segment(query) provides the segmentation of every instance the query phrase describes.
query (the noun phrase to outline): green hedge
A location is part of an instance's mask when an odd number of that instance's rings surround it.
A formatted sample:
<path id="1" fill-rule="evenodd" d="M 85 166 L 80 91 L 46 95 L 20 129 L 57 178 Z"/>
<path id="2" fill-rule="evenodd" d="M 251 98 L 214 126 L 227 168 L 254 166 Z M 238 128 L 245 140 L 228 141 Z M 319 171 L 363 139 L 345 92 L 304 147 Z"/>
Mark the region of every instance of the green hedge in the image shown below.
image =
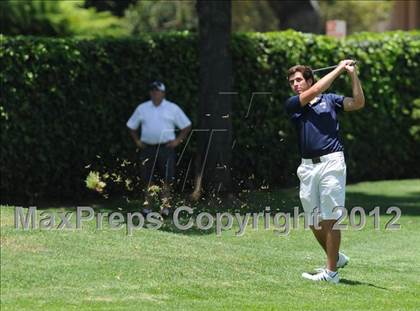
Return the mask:
<path id="1" fill-rule="evenodd" d="M 136 38 L 87 40 L 22 37 L 1 37 L 0 62 L 1 100 L 0 107 L 2 152 L 0 162 L 2 196 L 37 197 L 73 197 L 86 195 L 84 180 L 90 169 L 110 173 L 114 182 L 108 191 L 125 191 L 125 181 L 130 178 L 135 189 L 138 183 L 138 169 L 135 152 L 125 124 L 137 104 L 147 99 L 147 84 L 154 79 L 161 79 L 167 84 L 169 100 L 179 103 L 197 126 L 198 88 L 198 61 L 197 36 L 183 32 Z M 233 112 L 234 135 L 236 142 L 233 152 L 233 174 L 236 184 L 242 187 L 266 185 L 285 186 L 297 184 L 295 172 L 299 160 L 294 130 L 284 111 L 284 101 L 290 94 L 286 78 L 287 68 L 298 63 L 308 64 L 315 68 L 337 63 L 340 59 L 352 57 L 359 61 L 360 76 L 366 96 L 366 108 L 359 112 L 343 114 L 341 118 L 342 135 L 345 142 L 349 181 L 415 177 L 420 175 L 420 166 L 415 162 L 420 158 L 418 125 L 420 89 L 420 32 L 396 32 L 381 34 L 361 34 L 349 37 L 346 41 L 289 31 L 279 33 L 257 34 L 235 34 L 231 42 L 234 65 L 234 79 Z M 344 74 L 334 84 L 331 91 L 351 95 L 351 82 Z M 180 179 L 194 149 L 193 143 L 179 166 Z"/>

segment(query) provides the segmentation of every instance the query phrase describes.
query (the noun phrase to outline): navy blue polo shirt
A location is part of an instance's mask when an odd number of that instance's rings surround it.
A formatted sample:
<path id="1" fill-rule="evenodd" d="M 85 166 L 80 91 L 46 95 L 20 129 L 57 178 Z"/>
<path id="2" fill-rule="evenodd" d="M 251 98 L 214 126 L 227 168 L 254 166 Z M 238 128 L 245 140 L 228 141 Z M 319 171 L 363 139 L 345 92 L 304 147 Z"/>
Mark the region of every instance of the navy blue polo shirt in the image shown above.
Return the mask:
<path id="1" fill-rule="evenodd" d="M 339 124 L 337 114 L 343 110 L 343 106 L 344 96 L 333 94 L 320 94 L 317 101 L 312 104 L 309 103 L 303 107 L 300 106 L 299 96 L 290 97 L 286 102 L 286 110 L 288 114 L 295 126 L 298 134 L 299 144 L 299 148 L 302 158 L 313 158 L 335 152 L 344 150 L 342 142 L 339 136 Z"/>

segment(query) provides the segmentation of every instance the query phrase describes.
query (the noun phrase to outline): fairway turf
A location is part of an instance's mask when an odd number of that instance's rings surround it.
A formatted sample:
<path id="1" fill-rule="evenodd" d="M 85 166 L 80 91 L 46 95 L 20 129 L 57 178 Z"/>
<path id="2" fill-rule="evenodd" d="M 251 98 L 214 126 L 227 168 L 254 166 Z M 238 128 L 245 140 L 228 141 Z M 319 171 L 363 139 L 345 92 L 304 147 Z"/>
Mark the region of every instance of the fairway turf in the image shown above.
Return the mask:
<path id="1" fill-rule="evenodd" d="M 311 233 L 302 228 L 292 230 L 288 236 L 279 236 L 271 228 L 265 231 L 261 224 L 256 232 L 249 225 L 242 237 L 235 236 L 236 227 L 217 237 L 213 229 L 208 232 L 193 230 L 175 233 L 166 229 L 158 230 L 142 229 L 127 237 L 125 229 L 113 230 L 106 226 L 101 231 L 95 230 L 94 222 L 84 224 L 81 230 L 24 231 L 14 229 L 13 207 L 1 206 L 1 310 L 88 310 L 97 309 L 120 310 L 150 310 L 154 309 L 173 310 L 234 310 L 420 310 L 420 180 L 401 180 L 399 181 L 368 182 L 347 186 L 347 207 L 358 205 L 368 210 L 381 206 L 380 230 L 374 230 L 372 217 L 368 217 L 366 227 L 359 231 L 351 229 L 343 232 L 342 249 L 351 259 L 350 264 L 340 271 L 341 283 L 337 285 L 312 283 L 302 278 L 301 273 L 322 266 L 325 257 Z M 385 231 L 384 226 L 391 216 L 384 214 L 386 208 L 393 205 L 399 206 L 403 212 L 399 222 L 401 229 L 396 231 Z M 296 202 L 296 189 L 271 192 L 272 203 L 286 202 L 293 206 Z M 52 208 L 55 212 L 64 209 Z"/>

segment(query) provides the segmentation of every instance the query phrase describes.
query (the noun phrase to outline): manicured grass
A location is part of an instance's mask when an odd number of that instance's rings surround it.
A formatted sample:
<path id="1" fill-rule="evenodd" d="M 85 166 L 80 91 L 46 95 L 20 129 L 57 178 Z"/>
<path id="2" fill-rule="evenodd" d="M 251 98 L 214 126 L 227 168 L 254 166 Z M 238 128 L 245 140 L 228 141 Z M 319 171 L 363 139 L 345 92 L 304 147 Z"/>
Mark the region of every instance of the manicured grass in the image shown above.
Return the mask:
<path id="1" fill-rule="evenodd" d="M 351 259 L 350 265 L 340 271 L 341 283 L 337 285 L 312 283 L 301 278 L 301 273 L 323 265 L 324 255 L 310 232 L 302 228 L 292 230 L 288 236 L 279 236 L 272 228 L 265 230 L 261 222 L 258 230 L 253 230 L 249 224 L 243 237 L 235 236 L 238 225 L 216 237 L 214 229 L 207 231 L 198 230 L 176 231 L 169 220 L 161 230 L 141 229 L 128 236 L 125 230 L 111 230 L 108 226 L 96 231 L 94 221 L 83 224 L 82 230 L 14 230 L 14 207 L 1 206 L 1 310 L 81 310 L 104 309 L 113 310 L 182 309 L 217 310 L 221 309 L 288 310 L 418 310 L 420 306 L 418 295 L 420 289 L 420 180 L 402 180 L 397 181 L 369 182 L 348 186 L 347 207 L 358 205 L 368 210 L 381 205 L 380 230 L 374 230 L 372 217 L 368 217 L 366 227 L 359 231 L 351 229 L 343 233 L 342 249 Z M 297 204 L 296 189 L 250 194 L 250 205 L 262 202 L 277 210 Z M 399 206 L 403 212 L 399 222 L 401 229 L 396 231 L 385 231 L 384 226 L 391 216 L 385 214 L 386 208 L 393 205 Z M 47 211 L 69 211 L 63 208 L 52 208 Z M 108 206 L 99 206 L 103 211 Z"/>

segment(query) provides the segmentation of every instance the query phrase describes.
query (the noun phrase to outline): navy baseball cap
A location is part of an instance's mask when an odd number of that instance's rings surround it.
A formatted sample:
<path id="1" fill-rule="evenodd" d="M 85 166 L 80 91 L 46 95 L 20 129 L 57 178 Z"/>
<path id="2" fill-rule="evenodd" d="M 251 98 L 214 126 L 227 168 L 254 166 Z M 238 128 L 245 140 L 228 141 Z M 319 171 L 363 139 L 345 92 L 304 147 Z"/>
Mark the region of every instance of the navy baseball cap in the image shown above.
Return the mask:
<path id="1" fill-rule="evenodd" d="M 158 81 L 155 81 L 150 84 L 150 90 L 158 90 L 164 92 L 165 92 L 165 86 L 162 82 Z"/>

